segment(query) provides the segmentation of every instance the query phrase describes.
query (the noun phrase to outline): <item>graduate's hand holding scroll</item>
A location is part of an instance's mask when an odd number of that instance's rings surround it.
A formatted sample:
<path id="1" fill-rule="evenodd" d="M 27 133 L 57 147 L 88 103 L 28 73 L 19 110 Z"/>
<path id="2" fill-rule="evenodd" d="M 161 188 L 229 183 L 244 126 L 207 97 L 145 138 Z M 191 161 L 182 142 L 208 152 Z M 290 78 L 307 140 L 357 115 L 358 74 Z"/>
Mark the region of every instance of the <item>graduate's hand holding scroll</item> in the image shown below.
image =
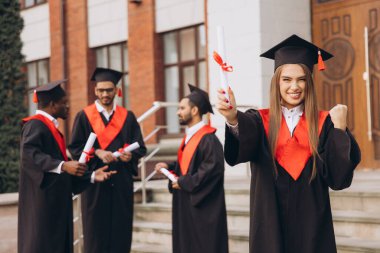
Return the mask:
<path id="1" fill-rule="evenodd" d="M 117 171 L 108 171 L 107 173 L 108 166 L 103 166 L 95 171 L 95 182 L 103 182 L 109 179 L 112 175 L 117 173 Z"/>
<path id="2" fill-rule="evenodd" d="M 219 89 L 218 92 L 218 98 L 217 102 L 216 107 L 220 114 L 221 114 L 225 117 L 227 122 L 232 125 L 236 125 L 238 123 L 237 120 L 237 112 L 236 103 L 233 91 L 229 87 L 228 91 L 224 91 L 223 89 Z M 228 92 L 230 100 L 230 101 L 227 100 L 225 96 L 225 92 Z"/>
<path id="3" fill-rule="evenodd" d="M 86 164 L 83 163 L 79 163 L 78 161 L 68 161 L 63 163 L 62 168 L 61 166 L 62 171 L 74 176 L 83 176 L 87 168 Z"/>
<path id="4" fill-rule="evenodd" d="M 127 151 L 123 151 L 120 156 L 119 159 L 124 162 L 129 162 L 132 158 L 132 153 Z"/>
<path id="5" fill-rule="evenodd" d="M 332 123 L 333 123 L 335 128 L 337 128 L 341 129 L 345 131 L 347 126 L 347 107 L 346 105 L 338 104 L 332 108 L 329 113 L 331 118 Z"/>
<path id="6" fill-rule="evenodd" d="M 98 149 L 95 151 L 95 155 L 100 159 L 104 162 L 102 163 L 108 164 L 112 162 L 118 161 L 117 160 L 117 158 L 113 156 L 113 153 L 109 151 Z"/>
<path id="7" fill-rule="evenodd" d="M 178 176 L 175 175 L 175 174 L 171 174 L 171 173 L 167 171 L 168 167 L 169 166 L 165 163 L 161 162 L 155 165 L 155 170 L 157 173 L 164 174 L 162 169 L 166 170 L 166 175 L 170 180 L 172 184 L 173 189 L 177 189 L 177 190 L 181 189 L 177 181 Z M 172 176 L 174 175 L 174 177 Z M 169 175 L 171 176 L 168 176 Z"/>

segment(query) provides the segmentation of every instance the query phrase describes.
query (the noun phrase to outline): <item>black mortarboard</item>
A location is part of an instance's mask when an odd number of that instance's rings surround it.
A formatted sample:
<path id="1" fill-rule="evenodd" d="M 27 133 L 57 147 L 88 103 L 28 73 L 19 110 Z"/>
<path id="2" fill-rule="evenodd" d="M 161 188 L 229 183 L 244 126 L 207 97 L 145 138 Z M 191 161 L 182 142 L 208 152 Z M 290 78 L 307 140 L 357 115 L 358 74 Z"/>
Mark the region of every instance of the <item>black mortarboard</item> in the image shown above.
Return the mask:
<path id="1" fill-rule="evenodd" d="M 104 81 L 109 81 L 111 82 L 115 85 L 117 85 L 121 78 L 123 74 L 123 73 L 120 72 L 115 70 L 103 68 L 96 68 L 91 78 L 91 81 L 99 82 Z"/>
<path id="2" fill-rule="evenodd" d="M 209 99 L 208 93 L 190 84 L 188 84 L 188 86 L 190 90 L 191 93 L 185 97 L 187 98 L 199 108 L 201 115 L 205 114 L 208 112 L 214 113 Z"/>
<path id="3" fill-rule="evenodd" d="M 323 62 L 333 57 L 333 55 L 321 49 L 315 45 L 301 38 L 296 35 L 292 35 L 286 39 L 259 56 L 275 60 L 275 70 L 280 66 L 286 64 L 303 64 L 307 66 L 312 73 L 314 64 L 319 64 L 319 69 L 322 70 L 325 68 Z"/>
<path id="4" fill-rule="evenodd" d="M 50 102 L 51 101 L 57 101 L 63 97 L 66 96 L 66 93 L 61 86 L 61 84 L 67 81 L 67 79 L 64 79 L 60 80 L 54 81 L 44 85 L 37 87 L 34 91 L 34 96 L 33 101 L 36 103 L 42 103 L 46 104 Z"/>

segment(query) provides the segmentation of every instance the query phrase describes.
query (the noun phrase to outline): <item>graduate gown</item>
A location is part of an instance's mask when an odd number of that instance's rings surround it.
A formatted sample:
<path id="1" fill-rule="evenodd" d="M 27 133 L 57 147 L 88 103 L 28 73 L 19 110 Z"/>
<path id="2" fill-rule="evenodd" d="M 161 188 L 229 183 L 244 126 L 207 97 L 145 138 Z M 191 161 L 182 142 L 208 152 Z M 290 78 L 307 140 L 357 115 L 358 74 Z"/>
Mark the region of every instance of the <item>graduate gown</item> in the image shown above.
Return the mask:
<path id="1" fill-rule="evenodd" d="M 225 199 L 224 190 L 224 167 L 223 148 L 217 137 L 213 134 L 204 135 L 194 153 L 189 165 L 188 172 L 183 176 L 178 161 L 170 165 L 169 169 L 179 176 L 178 183 L 182 190 L 172 189 L 169 181 L 169 190 L 173 193 L 172 212 L 172 225 L 173 229 L 172 233 L 173 253 L 224 253 L 228 252 L 228 240 Z"/>
<path id="2" fill-rule="evenodd" d="M 226 128 L 225 155 L 226 161 L 231 165 L 246 162 L 251 162 L 250 217 L 250 253 L 337 253 L 334 233 L 329 195 L 329 189 L 340 190 L 349 187 L 352 181 L 354 169 L 360 161 L 360 150 L 354 138 L 347 129 L 346 132 L 339 129 L 335 129 L 328 115 L 320 132 L 318 151 L 321 159 L 317 159 L 317 173 L 315 179 L 309 183 L 312 169 L 312 158 L 308 159 L 298 179 L 294 180 L 284 168 L 276 161 L 278 175 L 276 176 L 269 149 L 267 136 L 265 132 L 262 117 L 258 111 L 249 109 L 246 113 L 238 112 L 238 123 L 239 133 L 238 138 L 234 137 L 228 128 Z"/>
<path id="3" fill-rule="evenodd" d="M 84 242 L 84 247 L 85 253 L 124 253 L 130 251 L 132 236 L 133 208 L 133 180 L 132 176 L 137 174 L 138 159 L 145 155 L 146 151 L 139 125 L 133 113 L 129 111 L 120 131 L 115 138 L 105 150 L 115 152 L 125 144 L 131 144 L 136 141 L 140 144 L 140 148 L 132 152 L 132 160 L 126 163 L 119 161 L 109 164 L 109 170 L 116 170 L 118 174 L 114 174 L 109 180 L 102 183 L 95 183 L 88 187 L 82 194 L 81 203 L 82 211 Z M 69 146 L 70 152 L 76 160 L 79 158 L 90 133 L 94 132 L 84 111 L 80 111 L 77 115 L 74 122 L 71 142 Z M 91 171 L 95 170 L 105 165 L 100 159 L 95 156 L 89 161 L 88 166 Z M 105 126 L 109 123 L 101 113 L 100 115 Z M 96 141 L 93 148 L 100 149 L 98 141 Z M 113 114 L 110 119 L 112 121 Z"/>
<path id="4" fill-rule="evenodd" d="M 80 193 L 90 182 L 89 177 L 85 178 L 78 178 L 65 173 L 60 174 L 48 172 L 58 167 L 61 162 L 65 160 L 57 142 L 48 127 L 41 121 L 37 119 L 32 119 L 24 124 L 22 130 L 20 148 L 20 164 L 18 220 L 18 253 L 73 253 L 73 224 L 72 201 L 72 193 Z"/>

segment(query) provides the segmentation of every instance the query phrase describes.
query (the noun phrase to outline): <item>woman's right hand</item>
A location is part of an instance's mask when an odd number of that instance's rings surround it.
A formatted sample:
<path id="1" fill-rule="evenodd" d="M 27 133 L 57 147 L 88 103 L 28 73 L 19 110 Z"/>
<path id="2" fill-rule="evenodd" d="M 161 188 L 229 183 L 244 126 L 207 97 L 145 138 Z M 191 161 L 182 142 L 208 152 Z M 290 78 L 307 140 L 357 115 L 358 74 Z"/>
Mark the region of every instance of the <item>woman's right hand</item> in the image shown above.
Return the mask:
<path id="1" fill-rule="evenodd" d="M 222 114 L 225 118 L 228 123 L 232 125 L 236 125 L 238 123 L 237 118 L 237 112 L 236 103 L 233 91 L 229 87 L 228 92 L 230 100 L 231 101 L 228 101 L 225 95 L 225 91 L 222 89 L 218 89 L 218 100 L 216 104 L 216 107 L 220 114 Z"/>

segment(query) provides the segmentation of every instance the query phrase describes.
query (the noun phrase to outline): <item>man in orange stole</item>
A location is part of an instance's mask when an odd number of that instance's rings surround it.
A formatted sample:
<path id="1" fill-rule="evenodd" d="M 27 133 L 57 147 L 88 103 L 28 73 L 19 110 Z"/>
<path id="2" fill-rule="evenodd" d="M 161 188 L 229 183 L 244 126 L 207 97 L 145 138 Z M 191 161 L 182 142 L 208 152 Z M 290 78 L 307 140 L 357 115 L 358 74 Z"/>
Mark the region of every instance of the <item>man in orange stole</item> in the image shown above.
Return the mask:
<path id="1" fill-rule="evenodd" d="M 35 115 L 23 119 L 20 148 L 20 169 L 19 192 L 18 225 L 18 253 L 73 253 L 73 226 L 72 193 L 78 194 L 90 184 L 91 173 L 88 174 L 86 165 L 75 161 L 68 161 L 65 141 L 63 136 L 58 129 L 58 118 L 66 119 L 69 107 L 67 95 L 60 85 L 67 80 L 59 80 L 36 88 L 33 101 L 39 105 Z M 112 172 L 104 172 L 105 168 L 99 168 L 92 176 L 93 180 L 97 182 L 104 181 L 111 176 Z"/>
<path id="2" fill-rule="evenodd" d="M 146 151 L 139 125 L 133 112 L 129 111 L 115 103 L 114 99 L 117 92 L 117 85 L 123 74 L 112 69 L 97 68 L 93 74 L 91 80 L 96 82 L 95 93 L 98 99 L 93 103 L 78 113 L 74 123 L 71 143 L 68 148 L 74 157 L 79 157 L 89 135 L 93 131 L 97 136 L 97 140 L 94 145 L 94 158 L 90 160 L 89 165 L 90 170 L 94 170 L 106 164 L 111 171 L 118 171 L 106 184 L 90 186 L 82 195 L 82 206 L 84 241 L 84 252 L 89 253 L 124 253 L 130 251 L 132 236 L 133 206 L 133 175 L 137 174 L 138 160 L 145 155 Z M 138 142 L 140 146 L 137 150 L 130 152 L 121 151 L 121 157 L 115 158 L 112 153 L 129 144 Z"/>
<path id="3" fill-rule="evenodd" d="M 206 125 L 202 120 L 202 115 L 213 111 L 209 99 L 208 94 L 199 88 L 189 85 L 191 93 L 186 97 L 181 100 L 177 114 L 181 125 L 187 126 L 186 130 L 186 134 L 178 151 L 178 157 L 177 162 L 169 165 L 165 163 L 159 163 L 155 165 L 156 172 L 161 168 L 165 168 L 178 176 L 176 183 L 169 182 L 169 191 L 173 194 L 172 221 L 173 225 L 172 240 L 174 253 L 223 253 L 228 252 L 228 239 L 225 202 L 224 189 L 224 161 L 222 145 L 215 135 L 216 129 Z"/>

